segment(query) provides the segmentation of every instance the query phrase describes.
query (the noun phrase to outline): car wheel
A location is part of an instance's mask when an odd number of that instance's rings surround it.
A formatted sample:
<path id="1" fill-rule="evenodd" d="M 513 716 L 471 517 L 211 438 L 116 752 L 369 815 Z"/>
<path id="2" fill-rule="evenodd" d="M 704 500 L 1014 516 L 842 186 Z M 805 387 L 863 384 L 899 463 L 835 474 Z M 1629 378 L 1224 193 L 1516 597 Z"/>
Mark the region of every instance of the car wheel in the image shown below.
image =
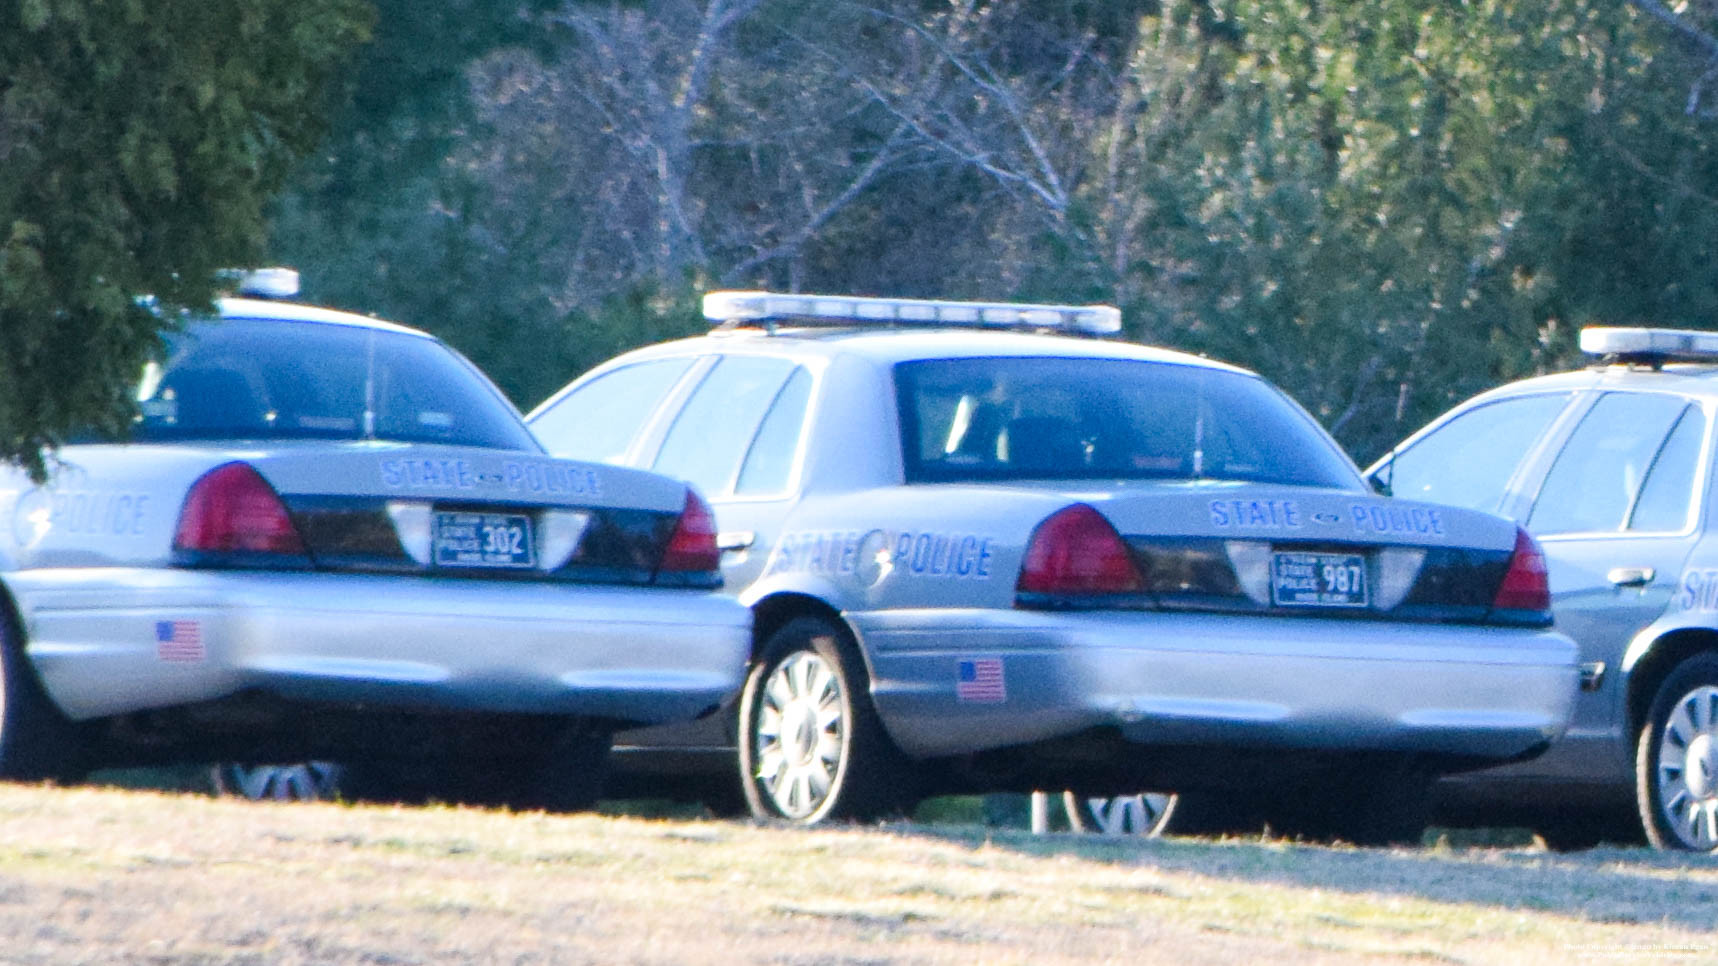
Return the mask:
<path id="1" fill-rule="evenodd" d="M 211 783 L 217 795 L 241 798 L 252 801 L 324 801 L 336 799 L 343 794 L 344 769 L 337 763 L 325 761 L 308 761 L 288 764 L 251 764 L 224 762 L 211 767 Z"/>
<path id="2" fill-rule="evenodd" d="M 770 636 L 748 675 L 741 697 L 739 727 L 739 770 L 748 807 L 755 817 L 809 825 L 832 818 L 868 819 L 906 806 L 913 796 L 906 792 L 907 771 L 869 701 L 867 674 L 843 633 L 823 619 L 796 617 Z"/>
<path id="3" fill-rule="evenodd" d="M 1127 835 L 1154 839 L 1170 830 L 1179 800 L 1175 794 L 1147 793 L 1109 797 L 1081 797 L 1072 791 L 1063 791 L 1062 801 L 1072 830 L 1081 833 L 1090 832 L 1116 836 Z"/>
<path id="4" fill-rule="evenodd" d="M 14 633 L 4 609 L 0 607 L 0 780 L 75 782 L 82 778 L 86 769 L 82 745 L 74 725 L 69 722 L 45 694 Z"/>
<path id="5" fill-rule="evenodd" d="M 1636 766 L 1637 803 L 1643 829 L 1650 843 L 1658 849 L 1704 852 L 1718 851 L 1718 655 L 1704 654 L 1686 660 L 1665 679 L 1653 701 L 1637 743 Z"/>

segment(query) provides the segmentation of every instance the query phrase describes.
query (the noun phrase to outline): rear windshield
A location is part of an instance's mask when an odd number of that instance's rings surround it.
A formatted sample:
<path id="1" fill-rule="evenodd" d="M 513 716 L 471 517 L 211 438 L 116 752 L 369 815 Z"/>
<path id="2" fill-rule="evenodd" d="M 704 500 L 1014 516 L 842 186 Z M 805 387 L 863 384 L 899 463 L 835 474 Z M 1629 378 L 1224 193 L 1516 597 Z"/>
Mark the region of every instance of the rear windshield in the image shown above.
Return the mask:
<path id="1" fill-rule="evenodd" d="M 195 439 L 376 439 L 539 451 L 516 411 L 470 364 L 440 342 L 413 334 L 361 327 L 269 319 L 229 319 L 197 323 L 167 337 L 166 359 L 148 367 L 138 393 L 140 415 L 131 437 L 139 441 Z"/>
<path id="2" fill-rule="evenodd" d="M 1298 406 L 1264 380 L 1245 374 L 1186 365 L 1129 360 L 1031 357 L 941 359 L 898 364 L 895 369 L 909 482 L 987 481 L 1029 479 L 1215 479 L 1354 489 L 1360 485 L 1353 465 Z"/>

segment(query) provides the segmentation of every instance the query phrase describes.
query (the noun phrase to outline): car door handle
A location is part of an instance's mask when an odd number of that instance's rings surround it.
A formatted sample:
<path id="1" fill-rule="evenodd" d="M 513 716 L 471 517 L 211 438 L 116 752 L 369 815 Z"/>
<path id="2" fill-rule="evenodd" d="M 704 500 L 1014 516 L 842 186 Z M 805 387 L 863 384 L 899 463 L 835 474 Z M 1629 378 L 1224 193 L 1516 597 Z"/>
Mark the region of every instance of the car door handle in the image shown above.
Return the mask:
<path id="1" fill-rule="evenodd" d="M 1596 661 L 1582 663 L 1579 667 L 1579 682 L 1580 690 L 1584 692 L 1597 692 L 1601 687 L 1605 677 L 1607 667 L 1605 662 Z"/>
<path id="2" fill-rule="evenodd" d="M 1607 579 L 1618 588 L 1636 588 L 1643 587 L 1651 583 L 1655 575 L 1655 570 L 1650 567 L 1618 567 L 1610 570 L 1607 574 Z"/>
<path id="3" fill-rule="evenodd" d="M 728 531 L 718 533 L 716 538 L 717 548 L 721 551 L 735 551 L 745 549 L 751 546 L 755 540 L 755 533 L 751 531 Z"/>

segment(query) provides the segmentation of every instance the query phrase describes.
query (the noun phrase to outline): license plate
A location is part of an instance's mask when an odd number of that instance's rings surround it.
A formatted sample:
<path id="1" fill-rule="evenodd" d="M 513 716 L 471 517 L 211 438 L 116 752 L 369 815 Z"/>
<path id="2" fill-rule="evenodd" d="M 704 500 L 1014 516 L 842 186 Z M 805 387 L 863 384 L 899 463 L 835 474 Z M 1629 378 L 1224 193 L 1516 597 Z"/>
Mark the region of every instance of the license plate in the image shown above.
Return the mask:
<path id="1" fill-rule="evenodd" d="M 1272 555 L 1272 602 L 1279 606 L 1318 607 L 1367 607 L 1369 600 L 1366 576 L 1366 561 L 1363 555 L 1302 552 L 1277 552 Z"/>
<path id="2" fill-rule="evenodd" d="M 435 513 L 433 537 L 434 559 L 438 567 L 512 568 L 531 568 L 535 565 L 531 518 L 522 514 L 447 511 Z"/>

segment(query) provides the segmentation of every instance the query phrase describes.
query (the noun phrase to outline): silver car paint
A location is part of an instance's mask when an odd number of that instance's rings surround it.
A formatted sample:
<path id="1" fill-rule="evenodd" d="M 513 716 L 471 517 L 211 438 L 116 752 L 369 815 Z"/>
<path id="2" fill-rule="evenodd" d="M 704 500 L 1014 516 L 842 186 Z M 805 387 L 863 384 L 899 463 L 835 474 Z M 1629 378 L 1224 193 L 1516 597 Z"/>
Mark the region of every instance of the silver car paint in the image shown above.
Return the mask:
<path id="1" fill-rule="evenodd" d="M 1718 496 L 1718 475 L 1711 471 L 1718 455 L 1713 436 L 1718 408 L 1718 369 L 1708 366 L 1671 366 L 1655 372 L 1610 365 L 1530 379 L 1497 388 L 1458 405 L 1396 446 L 1403 451 L 1476 405 L 1548 391 L 1574 392 L 1572 400 L 1534 448 L 1513 478 L 1498 511 L 1521 521 L 1560 448 L 1601 393 L 1611 390 L 1679 395 L 1699 405 L 1707 421 L 1689 526 L 1675 533 L 1558 534 L 1538 538 L 1547 561 L 1557 628 L 1575 640 L 1583 666 L 1604 668 L 1597 687 L 1577 694 L 1568 732 L 1543 757 L 1459 777 L 1463 783 L 1568 782 L 1632 789 L 1634 780 L 1633 727 L 1628 707 L 1637 667 L 1669 638 L 1679 632 L 1718 633 L 1718 601 L 1701 597 L 1701 574 L 1718 571 L 1718 544 L 1708 534 L 1708 508 Z M 1651 570 L 1652 578 L 1639 587 L 1620 587 L 1609 578 L 1618 569 Z M 1387 472 L 1387 458 L 1368 470 L 1373 474 Z"/>
<path id="2" fill-rule="evenodd" d="M 749 649 L 750 612 L 718 592 L 411 575 L 186 570 L 170 566 L 173 532 L 186 491 L 208 469 L 239 459 L 253 466 L 281 493 L 385 496 L 410 501 L 461 499 L 526 505 L 611 506 L 678 512 L 686 487 L 654 473 L 549 458 L 539 453 L 380 442 L 272 442 L 67 445 L 57 455 L 48 481 L 38 486 L 15 467 L 0 467 L 0 591 L 9 594 L 24 632 L 24 646 L 53 702 L 74 720 L 213 699 L 256 688 L 296 698 L 450 709 L 545 712 L 651 722 L 690 718 L 738 689 Z M 277 317 L 427 336 L 393 324 L 302 306 L 227 300 L 225 310 L 249 317 Z M 164 658 L 157 647 L 156 623 L 196 622 L 201 639 L 195 659 Z"/>
<path id="3" fill-rule="evenodd" d="M 790 593 L 812 598 L 839 612 L 854 632 L 873 678 L 873 697 L 886 727 L 903 749 L 924 756 L 969 752 L 1076 732 L 1098 724 L 1119 724 L 1141 742 L 1219 742 L 1360 750 L 1436 751 L 1503 758 L 1524 753 L 1562 734 L 1576 689 L 1575 651 L 1566 637 L 1549 630 L 1204 614 L 1025 612 L 1014 607 L 1016 577 L 1030 533 L 1050 513 L 1079 500 L 1100 508 L 1122 532 L 1265 539 L 1284 536 L 1512 548 L 1515 526 L 1488 514 L 1384 500 L 1366 491 L 1356 468 L 1353 492 L 1236 484 L 904 484 L 891 365 L 918 358 L 1051 355 L 1137 359 L 1242 371 L 1174 352 L 1110 342 L 999 333 L 893 332 L 803 339 L 733 331 L 636 350 L 594 369 L 539 407 L 538 413 L 603 372 L 648 359 L 724 352 L 780 355 L 806 364 L 816 375 L 794 491 L 766 499 L 709 494 L 721 531 L 745 542 L 723 559 L 728 588 L 749 605 Z M 1002 657 L 1008 700 L 994 705 L 960 701 L 953 694 L 958 659 Z M 1295 501 L 1293 518 L 1215 527 L 1213 503 L 1235 499 Z M 700 374 L 695 366 L 627 457 L 647 466 L 673 412 Z M 1385 508 L 1384 524 L 1361 531 L 1356 508 Z"/>

